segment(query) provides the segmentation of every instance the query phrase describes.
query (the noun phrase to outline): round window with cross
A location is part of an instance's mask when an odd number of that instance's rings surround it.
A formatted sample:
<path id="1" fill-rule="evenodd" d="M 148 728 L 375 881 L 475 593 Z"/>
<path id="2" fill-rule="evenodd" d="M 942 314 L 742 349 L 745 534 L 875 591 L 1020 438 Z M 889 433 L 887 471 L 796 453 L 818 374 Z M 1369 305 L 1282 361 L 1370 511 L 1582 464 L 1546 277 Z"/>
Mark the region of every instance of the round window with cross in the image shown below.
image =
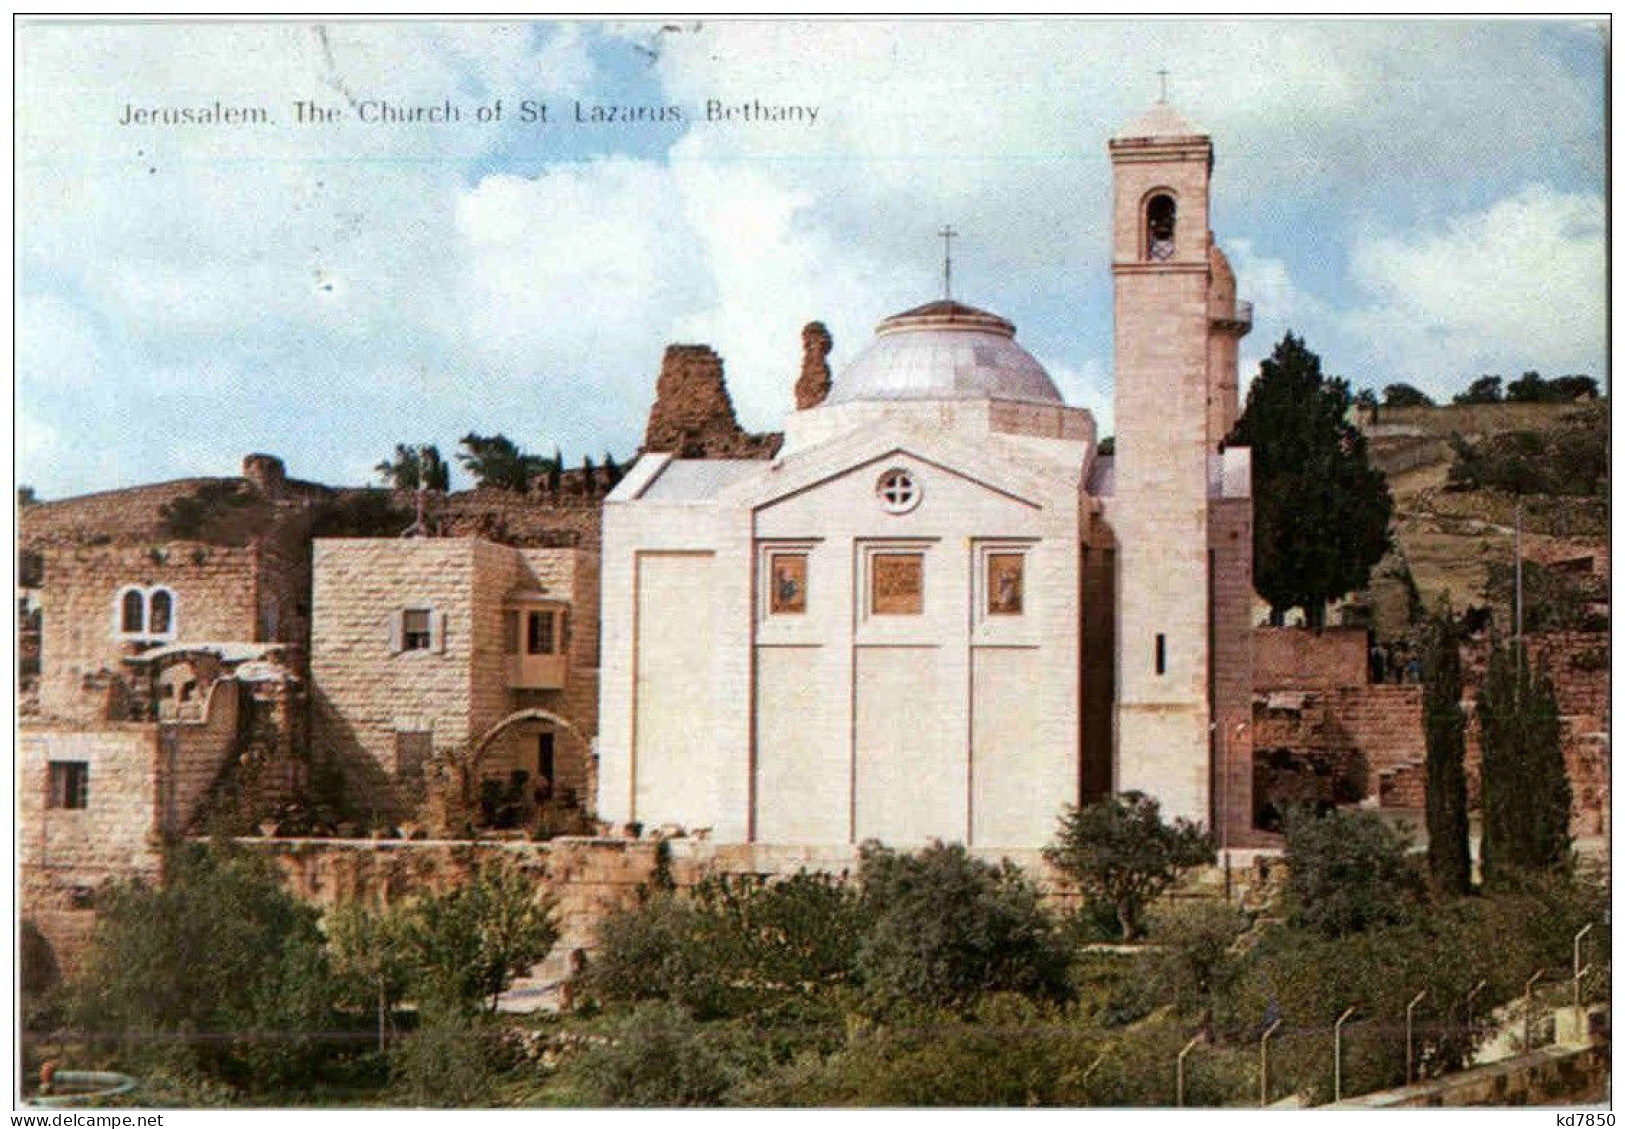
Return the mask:
<path id="1" fill-rule="evenodd" d="M 919 504 L 923 490 L 910 470 L 894 467 L 885 471 L 878 480 L 876 493 L 884 509 L 889 513 L 898 514 L 909 512 Z"/>

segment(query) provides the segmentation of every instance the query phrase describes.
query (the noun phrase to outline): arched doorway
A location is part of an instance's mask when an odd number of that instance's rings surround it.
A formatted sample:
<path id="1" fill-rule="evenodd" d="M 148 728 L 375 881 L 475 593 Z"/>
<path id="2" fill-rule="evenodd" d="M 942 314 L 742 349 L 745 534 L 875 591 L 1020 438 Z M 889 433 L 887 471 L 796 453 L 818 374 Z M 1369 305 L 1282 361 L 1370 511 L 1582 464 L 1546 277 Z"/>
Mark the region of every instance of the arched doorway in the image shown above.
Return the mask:
<path id="1" fill-rule="evenodd" d="M 469 765 L 471 778 L 483 781 L 491 754 L 500 747 L 512 780 L 524 773 L 524 786 L 532 790 L 529 798 L 535 806 L 591 812 L 596 788 L 596 767 L 590 738 L 571 721 L 547 709 L 532 707 L 512 712 L 488 728 L 473 743 Z"/>

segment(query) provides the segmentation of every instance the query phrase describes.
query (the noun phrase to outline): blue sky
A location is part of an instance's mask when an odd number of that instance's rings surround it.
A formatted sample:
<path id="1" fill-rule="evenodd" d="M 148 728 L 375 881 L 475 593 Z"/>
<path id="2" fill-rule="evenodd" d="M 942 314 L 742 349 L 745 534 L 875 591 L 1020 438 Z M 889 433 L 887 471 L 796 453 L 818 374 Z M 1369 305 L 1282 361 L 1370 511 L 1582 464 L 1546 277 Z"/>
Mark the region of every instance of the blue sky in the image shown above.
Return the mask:
<path id="1" fill-rule="evenodd" d="M 18 479 L 48 498 L 193 474 L 233 474 L 247 451 L 279 453 L 297 477 L 359 485 L 396 442 L 435 442 L 449 455 L 464 432 L 502 432 L 535 451 L 627 455 L 638 443 L 665 343 L 698 340 L 720 350 L 743 423 L 770 430 L 790 408 L 802 323 L 822 318 L 833 330 L 837 373 L 885 315 L 938 294 L 941 223 L 956 226 L 956 295 L 1009 317 L 1072 402 L 1093 408 L 1110 431 L 1111 355 L 1107 138 L 1156 98 L 1158 68 L 1168 68 L 1170 101 L 1215 139 L 1213 226 L 1258 314 L 1243 350 L 1244 380 L 1289 326 L 1358 387 L 1405 380 L 1446 395 L 1482 372 L 1603 373 L 1605 356 L 1604 30 L 1577 22 L 1361 21 L 533 24 L 481 23 L 32 24 L 20 29 L 17 76 L 16 411 Z M 505 102 L 502 124 L 295 126 L 294 98 L 342 107 L 371 98 L 406 104 Z M 268 107 L 275 124 L 240 128 L 119 126 L 125 105 L 190 106 L 215 101 Z M 684 123 L 539 127 L 514 120 L 527 97 L 565 117 L 573 103 L 683 107 Z M 815 125 L 711 124 L 694 120 L 708 99 L 819 107 Z"/>

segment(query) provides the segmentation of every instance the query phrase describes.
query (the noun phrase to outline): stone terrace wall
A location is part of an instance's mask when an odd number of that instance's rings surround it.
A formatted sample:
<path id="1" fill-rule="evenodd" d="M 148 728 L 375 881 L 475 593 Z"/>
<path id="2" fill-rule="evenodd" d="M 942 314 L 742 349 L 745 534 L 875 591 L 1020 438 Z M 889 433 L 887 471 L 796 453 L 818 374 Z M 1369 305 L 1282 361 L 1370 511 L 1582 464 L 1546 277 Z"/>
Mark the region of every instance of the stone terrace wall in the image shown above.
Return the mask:
<path id="1" fill-rule="evenodd" d="M 425 892 L 442 891 L 463 883 L 488 859 L 505 858 L 536 879 L 539 893 L 555 897 L 561 937 L 540 973 L 543 979 L 560 979 L 567 974 L 569 954 L 576 949 L 591 952 L 598 922 L 614 908 L 633 905 L 655 878 L 658 845 L 652 840 L 578 839 L 559 838 L 549 842 L 243 839 L 242 844 L 270 853 L 293 894 L 324 910 L 352 901 L 373 905 L 389 904 Z"/>
<path id="2" fill-rule="evenodd" d="M 1511 430 L 1537 430 L 1555 425 L 1563 415 L 1583 406 L 1582 401 L 1563 404 L 1494 403 L 1490 404 L 1424 406 L 1401 408 L 1379 408 L 1374 416 L 1368 409 L 1357 409 L 1355 415 L 1356 424 L 1375 437 L 1409 434 L 1447 437 L 1456 432 L 1470 437 Z"/>
<path id="3" fill-rule="evenodd" d="M 1326 628 L 1318 631 L 1302 628 L 1280 628 L 1258 627 L 1253 630 L 1253 687 L 1259 691 L 1362 686 L 1368 681 L 1368 638 L 1364 628 Z"/>

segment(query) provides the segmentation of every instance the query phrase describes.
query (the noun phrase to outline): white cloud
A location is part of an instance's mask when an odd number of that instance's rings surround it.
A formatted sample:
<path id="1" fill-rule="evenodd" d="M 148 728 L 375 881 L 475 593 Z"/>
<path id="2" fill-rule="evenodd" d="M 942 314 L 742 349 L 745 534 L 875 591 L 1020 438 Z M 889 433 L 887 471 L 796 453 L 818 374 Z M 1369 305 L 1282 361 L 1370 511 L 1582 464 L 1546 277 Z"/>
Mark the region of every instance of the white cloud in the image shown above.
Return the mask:
<path id="1" fill-rule="evenodd" d="M 31 405 L 40 435 L 122 446 L 102 465 L 40 460 L 50 493 L 105 484 L 110 466 L 154 478 L 190 452 L 215 462 L 248 445 L 287 454 L 292 472 L 332 479 L 369 466 L 395 443 L 503 429 L 528 445 L 626 452 L 639 436 L 664 344 L 686 338 L 718 348 L 744 424 L 774 429 L 790 403 L 803 322 L 821 317 L 834 332 L 836 369 L 866 343 L 878 318 L 937 293 L 940 223 L 958 227 L 956 295 L 1011 316 L 1071 399 L 1107 415 L 1109 326 L 1107 134 L 1150 101 L 1159 65 L 1172 70 L 1172 101 L 1216 136 L 1216 228 L 1260 317 L 1249 344 L 1266 350 L 1287 323 L 1336 348 L 1334 371 L 1518 344 L 1546 372 L 1599 322 L 1601 230 L 1593 212 L 1565 212 L 1569 183 L 1600 174 L 1600 75 L 1574 63 L 1591 41 L 1514 24 L 1044 21 L 921 23 L 720 21 L 666 33 L 646 23 L 617 32 L 657 52 L 652 68 L 597 26 L 338 22 L 327 24 L 26 25 L 20 35 L 18 108 L 18 380 Z M 693 125 L 666 151 L 640 132 L 628 152 L 580 160 L 559 131 L 516 138 L 470 123 L 456 129 L 281 126 L 271 131 L 136 131 L 113 124 L 124 102 L 235 101 L 561 97 L 633 98 L 818 104 L 817 126 Z M 1363 231 L 1352 261 L 1359 309 L 1304 243 L 1261 220 L 1238 233 L 1230 216 L 1312 201 L 1320 245 Z M 1430 220 L 1531 162 L 1567 170 L 1558 187 L 1449 224 Z M 90 400 L 116 385 L 125 411 L 173 434 L 154 444 Z M 55 373 L 91 373 L 81 402 Z"/>
<path id="2" fill-rule="evenodd" d="M 1365 300 L 1344 316 L 1343 327 L 1394 372 L 1441 378 L 1449 388 L 1459 377 L 1482 372 L 1516 373 L 1537 366 L 1550 375 L 1572 372 L 1601 374 L 1606 344 L 1604 206 L 1599 198 L 1557 192 L 1534 184 L 1480 212 L 1453 218 L 1437 229 L 1367 234 L 1353 248 L 1351 273 Z"/>

